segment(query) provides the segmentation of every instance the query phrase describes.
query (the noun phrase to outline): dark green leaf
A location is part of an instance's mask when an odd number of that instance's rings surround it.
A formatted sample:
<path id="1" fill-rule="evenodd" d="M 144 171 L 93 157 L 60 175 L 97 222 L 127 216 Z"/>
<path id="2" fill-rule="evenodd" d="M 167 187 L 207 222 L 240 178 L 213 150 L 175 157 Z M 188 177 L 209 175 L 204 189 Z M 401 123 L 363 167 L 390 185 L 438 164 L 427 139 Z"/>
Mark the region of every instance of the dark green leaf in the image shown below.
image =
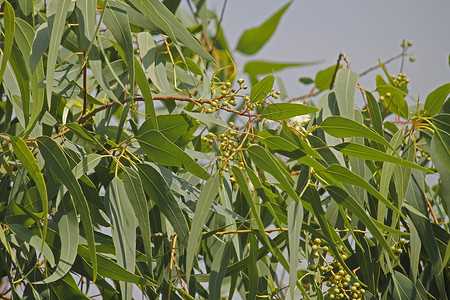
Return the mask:
<path id="1" fill-rule="evenodd" d="M 11 4 L 7 1 L 5 1 L 3 10 L 4 14 L 4 19 L 3 17 L 4 22 L 5 32 L 1 34 L 4 35 L 3 47 L 2 60 L 0 68 L 0 82 L 2 82 L 3 77 L 8 61 L 10 57 L 13 45 L 14 40 L 15 28 L 15 13 L 13 8 Z"/>
<path id="2" fill-rule="evenodd" d="M 229 263 L 230 263 L 231 253 L 231 243 L 227 243 L 222 245 L 221 245 L 219 249 L 215 254 L 211 268 L 211 273 L 208 288 L 209 286 L 209 295 L 211 300 L 221 300 L 221 289 L 224 276 L 225 278 L 225 273 Z"/>
<path id="3" fill-rule="evenodd" d="M 332 80 L 333 75 L 336 69 L 335 65 L 326 69 L 319 71 L 316 76 L 314 80 L 315 85 L 319 90 L 324 91 L 330 89 L 330 87 Z M 338 69 L 341 69 L 342 67 L 343 66 L 339 65 Z"/>
<path id="4" fill-rule="evenodd" d="M 202 190 L 198 201 L 196 206 L 194 218 L 191 225 L 191 230 L 187 247 L 186 252 L 186 277 L 188 283 L 189 281 L 190 275 L 194 262 L 194 258 L 197 254 L 201 239 L 202 230 L 205 223 L 208 215 L 210 211 L 212 203 L 217 196 L 219 191 L 219 174 L 217 173 L 208 179 L 204 185 Z"/>
<path id="5" fill-rule="evenodd" d="M 276 78 L 272 75 L 268 75 L 256 84 L 253 87 L 251 91 L 250 98 L 252 103 L 257 103 L 261 101 L 270 93 L 274 83 L 275 79 Z"/>
<path id="6" fill-rule="evenodd" d="M 40 151 L 46 163 L 53 171 L 59 179 L 65 185 L 72 196 L 76 207 L 80 213 L 82 222 L 89 247 L 90 255 L 94 272 L 94 280 L 95 282 L 97 271 L 96 250 L 94 238 L 94 233 L 90 209 L 86 199 L 80 186 L 71 170 L 69 163 L 60 145 L 50 138 L 45 136 L 42 136 L 37 139 Z"/>
<path id="7" fill-rule="evenodd" d="M 327 133 L 335 137 L 341 138 L 352 137 L 363 137 L 374 141 L 386 146 L 391 149 L 395 151 L 386 139 L 384 139 L 381 135 L 364 125 L 350 119 L 337 116 L 330 116 L 323 121 L 320 125 L 320 128 L 324 130 Z"/>
<path id="8" fill-rule="evenodd" d="M 203 168 L 181 149 L 169 140 L 161 133 L 157 131 L 151 130 L 143 134 L 139 139 L 139 143 L 146 154 L 149 158 L 161 164 L 168 166 L 175 166 L 184 168 L 193 174 L 203 179 L 209 178 L 210 176 Z"/>

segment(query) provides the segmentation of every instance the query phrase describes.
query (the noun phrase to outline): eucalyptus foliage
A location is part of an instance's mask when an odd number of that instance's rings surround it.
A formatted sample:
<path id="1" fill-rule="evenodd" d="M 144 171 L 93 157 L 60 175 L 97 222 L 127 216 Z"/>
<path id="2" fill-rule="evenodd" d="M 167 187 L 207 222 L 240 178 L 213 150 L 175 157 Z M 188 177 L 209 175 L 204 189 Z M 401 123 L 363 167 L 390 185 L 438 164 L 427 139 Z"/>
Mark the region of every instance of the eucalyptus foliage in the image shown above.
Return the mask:
<path id="1" fill-rule="evenodd" d="M 271 74 L 287 67 L 300 67 L 306 63 L 250 61 L 244 68 L 251 82 L 237 79 L 231 51 L 220 27 L 221 17 L 208 9 L 205 1 L 193 0 L 190 7 L 174 0 L 72 1 L 1 0 L 0 131 L 0 226 L 0 295 L 20 299 L 81 299 L 85 298 L 124 299 L 143 296 L 149 299 L 258 299 L 448 299 L 450 283 L 448 210 L 450 206 L 450 83 L 437 88 L 420 103 L 408 94 L 406 75 L 389 73 L 382 64 L 376 77 L 377 90 L 369 91 L 358 85 L 358 74 L 339 63 L 346 55 L 340 54 L 338 64 L 318 73 L 315 79 L 301 78 L 302 83 L 314 83 L 317 89 L 302 101 L 288 101 L 280 80 Z M 290 2 L 258 26 L 243 33 L 236 51 L 252 56 L 269 40 L 287 8 Z M 403 45 L 403 60 L 410 45 Z"/>

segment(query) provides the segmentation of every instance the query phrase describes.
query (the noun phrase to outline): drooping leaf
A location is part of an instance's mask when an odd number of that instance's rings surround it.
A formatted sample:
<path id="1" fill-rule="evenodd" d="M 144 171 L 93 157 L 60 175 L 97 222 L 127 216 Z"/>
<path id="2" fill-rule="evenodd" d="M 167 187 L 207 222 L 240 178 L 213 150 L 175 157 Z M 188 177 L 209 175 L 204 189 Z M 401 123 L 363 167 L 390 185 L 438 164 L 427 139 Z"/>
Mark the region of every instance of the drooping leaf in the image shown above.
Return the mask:
<path id="1" fill-rule="evenodd" d="M 20 137 L 11 136 L 11 142 L 14 149 L 14 153 L 21 162 L 23 166 L 27 169 L 28 173 L 34 181 L 38 190 L 40 197 L 42 205 L 43 213 L 43 240 L 45 240 L 46 236 L 48 220 L 48 202 L 47 189 L 44 178 L 38 165 L 33 155 L 29 149 L 24 141 Z"/>
<path id="2" fill-rule="evenodd" d="M 224 279 L 226 270 L 230 262 L 231 254 L 231 242 L 221 245 L 219 249 L 215 255 L 211 268 L 211 273 L 209 283 L 209 299 L 214 300 L 221 300 L 221 290 L 223 279 Z"/>
<path id="3" fill-rule="evenodd" d="M 392 204 L 383 196 L 372 186 L 366 181 L 364 179 L 347 168 L 343 166 L 334 164 L 327 168 L 327 172 L 335 178 L 340 181 L 347 184 L 359 186 L 382 202 L 388 207 L 399 214 L 399 215 L 403 215 L 399 209 Z"/>
<path id="4" fill-rule="evenodd" d="M 58 264 L 54 272 L 48 277 L 36 283 L 37 284 L 44 284 L 54 282 L 64 277 L 70 270 L 76 258 L 77 253 L 79 232 L 78 221 L 75 208 L 73 205 L 71 197 L 67 193 L 59 207 L 58 228 L 59 237 L 61 242 L 60 254 Z"/>
<path id="5" fill-rule="evenodd" d="M 24 242 L 28 243 L 31 246 L 42 253 L 49 263 L 51 267 L 55 267 L 55 259 L 52 251 L 48 244 L 44 242 L 40 237 L 32 233 L 31 231 L 19 224 L 8 224 L 8 227 L 14 232 L 15 236 Z"/>
<path id="6" fill-rule="evenodd" d="M 116 253 L 117 263 L 129 272 L 134 273 L 136 259 L 135 255 L 136 247 L 136 231 L 135 216 L 133 212 L 133 208 L 127 196 L 123 182 L 118 177 L 114 177 L 106 189 L 105 198 L 105 206 L 107 214 L 109 215 L 112 227 L 112 236 Z M 121 290 L 123 294 L 122 299 L 131 299 L 133 286 L 131 283 L 120 282 Z"/>
<path id="7" fill-rule="evenodd" d="M 178 236 L 182 245 L 187 246 L 187 244 L 189 233 L 188 225 L 178 204 L 167 183 L 158 171 L 148 164 L 137 164 L 139 174 L 145 191 L 156 204 L 171 224 Z"/>
<path id="8" fill-rule="evenodd" d="M 315 107 L 297 103 L 274 103 L 268 105 L 264 110 L 260 116 L 271 120 L 285 120 L 296 116 L 309 114 L 316 113 L 319 109 Z"/>
<path id="9" fill-rule="evenodd" d="M 141 1 L 137 0 L 127 0 L 132 4 L 155 25 L 162 30 L 174 41 L 178 43 L 179 41 L 203 58 L 211 62 L 214 62 L 214 58 L 205 50 L 197 39 L 185 28 L 165 5 L 158 0 Z"/>
<path id="10" fill-rule="evenodd" d="M 143 134 L 139 139 L 139 143 L 146 154 L 149 158 L 161 164 L 168 166 L 173 166 L 182 167 L 193 174 L 203 179 L 209 178 L 210 176 L 203 168 L 181 149 L 169 140 L 161 133 L 157 131 L 151 130 Z"/>
<path id="11" fill-rule="evenodd" d="M 299 251 L 300 237 L 301 227 L 303 219 L 303 209 L 301 201 L 292 201 L 288 208 L 288 223 L 289 245 L 289 263 L 290 267 L 289 290 L 290 298 L 291 300 L 295 299 L 295 293 L 294 293 L 297 281 L 297 269 L 299 258 Z"/>
<path id="12" fill-rule="evenodd" d="M 289 2 L 280 9 L 262 24 L 258 27 L 246 30 L 241 36 L 236 49 L 242 53 L 249 55 L 254 54 L 260 50 L 266 43 L 271 37 L 275 31 L 279 22 L 281 18 L 292 2 Z"/>
<path id="13" fill-rule="evenodd" d="M 320 128 L 324 130 L 327 133 L 335 137 L 341 138 L 352 137 L 363 137 L 369 139 L 386 146 L 391 149 L 395 151 L 386 139 L 376 132 L 364 125 L 350 119 L 337 116 L 330 116 L 323 121 L 320 125 Z"/>
<path id="14" fill-rule="evenodd" d="M 355 94 L 357 82 L 359 75 L 348 69 L 342 69 L 337 72 L 336 79 L 336 83 L 335 90 L 336 98 L 339 108 L 341 118 L 342 117 L 350 119 L 354 119 L 355 99 Z"/>
<path id="15" fill-rule="evenodd" d="M 386 240 L 382 235 L 379 229 L 370 216 L 368 216 L 361 205 L 356 201 L 346 192 L 340 188 L 335 186 L 327 186 L 326 188 L 329 193 L 334 200 L 348 209 L 360 219 L 364 224 L 389 255 L 392 259 L 395 257 Z"/>
<path id="16" fill-rule="evenodd" d="M 59 49 L 61 43 L 61 39 L 64 31 L 66 15 L 72 1 L 68 0 L 60 0 L 62 1 L 57 1 L 55 14 L 48 19 L 53 21 L 49 23 L 49 33 L 50 39 L 48 49 L 48 53 L 46 73 L 46 81 L 47 99 L 51 99 L 53 90 L 53 84 L 55 72 L 55 65 L 57 61 Z M 50 4 L 53 5 L 53 2 Z"/>
<path id="17" fill-rule="evenodd" d="M 133 47 L 131 33 L 127 11 L 125 5 L 119 2 L 109 1 L 106 7 L 104 15 L 104 19 L 105 24 L 111 32 L 117 42 L 122 49 L 125 56 L 123 58 L 127 65 L 129 72 L 128 71 L 129 80 L 130 84 L 134 84 L 135 72 L 135 60 Z M 144 93 L 144 98 L 146 98 L 146 105 L 149 100 L 147 92 Z M 146 91 L 143 83 L 142 77 L 140 81 L 142 85 L 141 90 L 144 89 Z M 134 93 L 133 87 L 130 91 L 131 96 L 133 97 Z"/>
<path id="18" fill-rule="evenodd" d="M 218 173 L 208 179 L 204 185 L 197 203 L 194 218 L 192 222 L 190 235 L 186 251 L 186 277 L 188 283 L 193 265 L 195 255 L 196 257 L 201 240 L 201 233 L 207 217 L 210 211 L 211 206 L 219 191 L 219 175 Z"/>
<path id="19" fill-rule="evenodd" d="M 381 135 L 383 134 L 382 127 L 382 119 L 380 110 L 378 104 L 375 99 L 373 95 L 369 92 L 365 90 L 365 93 L 367 97 L 367 105 L 368 111 L 373 128 L 377 133 Z"/>
<path id="20" fill-rule="evenodd" d="M 97 265 L 96 248 L 94 238 L 94 233 L 90 209 L 87 202 L 80 185 L 72 172 L 68 161 L 60 145 L 50 138 L 51 137 L 43 136 L 37 139 L 40 151 L 45 161 L 59 179 L 65 185 L 72 196 L 76 207 L 80 213 L 82 222 L 87 240 L 89 248 L 92 265 L 94 272 L 94 282 L 97 274 Z"/>
<path id="21" fill-rule="evenodd" d="M 390 162 L 416 169 L 427 172 L 431 172 L 430 170 L 419 165 L 385 153 L 381 151 L 377 150 L 373 148 L 358 144 L 350 143 L 343 143 L 332 147 L 346 155 L 368 160 L 383 161 Z"/>
<path id="22" fill-rule="evenodd" d="M 150 223 L 148 211 L 149 211 L 143 188 L 142 182 L 138 174 L 133 169 L 126 167 L 124 174 L 124 183 L 125 191 L 132 206 L 142 235 L 145 251 L 147 256 L 147 260 L 150 264 L 152 255 L 151 248 L 151 238 Z"/>
<path id="23" fill-rule="evenodd" d="M 144 99 L 145 103 L 145 112 L 150 118 L 152 123 L 155 130 L 159 130 L 155 108 L 151 92 L 150 87 L 144 72 L 141 67 L 136 57 L 132 57 L 134 58 L 134 66 L 136 74 L 135 73 L 136 82 L 140 89 Z"/>
<path id="24" fill-rule="evenodd" d="M 258 167 L 271 174 L 275 177 L 288 195 L 293 199 L 299 199 L 295 191 L 291 185 L 288 179 L 292 180 L 290 176 L 286 170 L 280 168 L 271 154 L 268 153 L 265 149 L 260 146 L 256 145 L 257 146 L 252 146 L 248 148 L 248 152 L 252 160 Z"/>
<path id="25" fill-rule="evenodd" d="M 14 40 L 15 28 L 15 13 L 13 8 L 11 4 L 7 1 L 5 1 L 3 10 L 4 14 L 4 25 L 5 29 L 4 36 L 2 59 L 0 69 L 0 82 L 2 82 L 3 77 L 8 61 L 10 57 L 13 45 Z"/>

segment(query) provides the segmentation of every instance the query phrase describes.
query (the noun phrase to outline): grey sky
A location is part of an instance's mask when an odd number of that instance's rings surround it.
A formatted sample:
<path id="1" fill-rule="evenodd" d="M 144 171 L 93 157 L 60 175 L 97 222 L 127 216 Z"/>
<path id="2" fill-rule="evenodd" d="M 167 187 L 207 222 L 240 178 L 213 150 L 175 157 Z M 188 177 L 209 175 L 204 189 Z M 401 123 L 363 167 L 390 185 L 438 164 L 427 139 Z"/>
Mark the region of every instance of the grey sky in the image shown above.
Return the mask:
<path id="1" fill-rule="evenodd" d="M 285 62 L 300 62 L 321 61 L 321 63 L 313 66 L 287 70 L 280 73 L 291 98 L 309 92 L 311 87 L 298 83 L 298 77 L 314 77 L 317 71 L 334 64 L 340 51 L 346 52 L 350 60 L 352 70 L 359 73 L 377 64 L 378 57 L 383 61 L 401 52 L 400 44 L 403 39 L 412 40 L 414 44 L 408 52 L 414 54 L 416 61 L 412 64 L 407 59 L 403 71 L 411 81 L 409 87 L 411 96 L 425 100 L 426 95 L 439 86 L 450 81 L 449 55 L 450 51 L 450 0 L 425 1 L 421 0 L 379 0 L 375 1 L 363 0 L 328 0 L 298 1 L 293 2 L 283 17 L 272 39 L 253 57 L 235 54 L 238 71 L 242 72 L 246 61 L 250 59 Z M 231 48 L 235 47 L 240 36 L 244 30 L 259 25 L 289 1 L 259 0 L 228 0 L 223 23 L 224 31 Z M 375 71 L 359 80 L 363 88 L 371 89 L 375 88 L 375 75 L 381 71 Z M 391 74 L 398 74 L 400 66 L 400 60 L 388 65 L 388 69 Z M 209 7 L 219 13 L 223 1 L 211 1 Z"/>

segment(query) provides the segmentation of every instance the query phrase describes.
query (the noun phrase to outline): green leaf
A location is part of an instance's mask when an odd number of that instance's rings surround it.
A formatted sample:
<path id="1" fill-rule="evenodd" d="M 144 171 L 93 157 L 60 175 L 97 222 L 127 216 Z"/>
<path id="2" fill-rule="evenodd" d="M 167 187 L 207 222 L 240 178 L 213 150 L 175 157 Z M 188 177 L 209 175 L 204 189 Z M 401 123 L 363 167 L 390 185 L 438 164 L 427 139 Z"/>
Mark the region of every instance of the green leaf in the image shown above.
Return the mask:
<path id="1" fill-rule="evenodd" d="M 407 161 L 385 153 L 381 151 L 377 150 L 373 148 L 358 144 L 350 143 L 342 143 L 332 147 L 335 149 L 346 155 L 355 157 L 367 160 L 382 161 L 395 163 L 401 165 L 408 167 L 413 168 L 430 173 L 433 173 L 428 169 L 420 166 L 412 162 Z"/>
<path id="2" fill-rule="evenodd" d="M 277 62 L 257 61 L 251 61 L 247 62 L 244 68 L 244 72 L 248 73 L 250 77 L 256 78 L 256 76 L 274 73 L 281 70 L 288 68 L 306 66 L 314 64 L 314 62 L 310 63 L 281 63 Z"/>
<path id="3" fill-rule="evenodd" d="M 215 256 L 211 267 L 211 273 L 208 287 L 209 289 L 209 299 L 214 300 L 221 300 L 221 289 L 223 280 L 225 276 L 225 273 L 231 258 L 231 243 L 229 242 L 225 244 L 222 244 L 218 250 L 214 255 Z"/>
<path id="4" fill-rule="evenodd" d="M 382 118 L 379 106 L 374 97 L 370 92 L 366 91 L 365 92 L 365 93 L 367 97 L 367 107 L 371 122 L 375 131 L 382 136 L 383 136 L 382 122 Z"/>
<path id="5" fill-rule="evenodd" d="M 299 81 L 304 84 L 307 85 L 314 83 L 314 80 L 308 77 L 303 77 L 299 78 Z"/>
<path id="6" fill-rule="evenodd" d="M 259 82 L 253 86 L 251 91 L 250 98 L 252 103 L 256 103 L 261 101 L 270 93 L 274 83 L 275 79 L 276 78 L 272 75 L 268 75 Z"/>
<path id="7" fill-rule="evenodd" d="M 158 115 L 157 118 L 159 130 L 163 135 L 171 141 L 175 143 L 179 137 L 189 131 L 194 125 L 190 118 L 185 115 L 173 114 L 169 114 L 167 115 Z M 153 125 L 153 120 L 146 120 L 141 126 L 137 132 L 137 136 L 139 136 L 150 130 L 156 130 Z"/>
<path id="8" fill-rule="evenodd" d="M 169 140 L 161 133 L 157 131 L 151 130 L 143 134 L 138 141 L 147 156 L 154 161 L 166 166 L 175 166 L 183 168 L 195 175 L 203 179 L 209 178 L 210 176 L 203 168 L 181 149 Z"/>
<path id="9" fill-rule="evenodd" d="M 214 58 L 203 48 L 201 44 L 179 21 L 170 11 L 165 5 L 158 0 L 150 0 L 146 1 L 134 0 L 128 0 L 132 4 L 156 26 L 166 33 L 177 45 L 179 41 L 203 58 L 211 62 L 214 62 Z"/>
<path id="10" fill-rule="evenodd" d="M 58 231 L 61 244 L 59 260 L 58 264 L 55 270 L 52 274 L 41 281 L 34 283 L 39 284 L 44 284 L 54 282 L 64 277 L 70 270 L 76 258 L 78 245 L 79 229 L 77 215 L 70 196 L 67 193 L 58 207 Z"/>
<path id="11" fill-rule="evenodd" d="M 134 57 L 134 66 L 136 74 L 135 73 L 136 82 L 140 89 L 144 99 L 145 103 L 145 114 L 149 116 L 155 130 L 159 130 L 159 125 L 158 125 L 156 113 L 152 96 L 149 84 L 147 78 L 138 61 L 136 57 Z"/>
<path id="12" fill-rule="evenodd" d="M 61 40 L 65 27 L 65 22 L 66 16 L 71 4 L 72 0 L 62 0 L 56 2 L 56 11 L 54 15 L 49 18 L 53 21 L 49 24 L 49 33 L 50 39 L 48 53 L 46 73 L 46 79 L 47 99 L 51 99 L 53 90 L 53 86 L 55 71 L 55 65 L 57 61 Z"/>
<path id="13" fill-rule="evenodd" d="M 135 216 L 130 201 L 127 196 L 123 182 L 118 177 L 114 177 L 106 189 L 105 198 L 105 208 L 108 215 L 109 215 L 112 227 L 112 236 L 116 253 L 117 263 L 125 269 L 133 273 L 135 269 L 136 255 L 136 231 Z M 123 294 L 123 299 L 131 299 L 132 295 L 133 285 L 129 283 L 120 282 L 121 290 Z"/>
<path id="14" fill-rule="evenodd" d="M 327 168 L 327 172 L 330 174 L 336 179 L 344 183 L 361 187 L 378 199 L 391 209 L 403 217 L 404 217 L 400 210 L 392 204 L 383 196 L 372 186 L 366 181 L 364 179 L 347 168 L 343 166 L 334 164 Z"/>
<path id="15" fill-rule="evenodd" d="M 342 69 L 337 72 L 336 79 L 336 83 L 335 90 L 336 98 L 339 108 L 340 116 L 350 119 L 354 119 L 355 99 L 355 93 L 358 79 L 359 75 L 348 69 Z"/>
<path id="16" fill-rule="evenodd" d="M 423 299 L 413 283 L 410 279 L 401 273 L 395 270 L 394 271 L 393 276 L 393 280 L 396 280 L 398 284 L 400 294 L 394 293 L 398 290 L 393 288 L 394 292 L 391 292 L 393 295 L 394 299 L 402 300 L 401 299 L 421 300 Z"/>
<path id="17" fill-rule="evenodd" d="M 324 130 L 327 133 L 335 137 L 341 138 L 354 137 L 363 137 L 374 141 L 386 146 L 391 149 L 395 151 L 386 139 L 376 132 L 366 126 L 355 121 L 350 119 L 337 116 L 330 116 L 323 121 L 320 125 L 320 128 Z"/>
<path id="18" fill-rule="evenodd" d="M 261 25 L 257 27 L 247 30 L 242 34 L 239 40 L 236 50 L 240 51 L 241 53 L 249 55 L 254 54 L 260 50 L 264 45 L 271 37 L 275 31 L 281 18 L 292 2 L 289 2 L 274 14 Z"/>
<path id="19" fill-rule="evenodd" d="M 186 281 L 189 282 L 190 275 L 193 265 L 194 261 L 194 257 L 196 257 L 201 240 L 202 230 L 205 223 L 208 215 L 210 211 L 212 203 L 217 196 L 219 191 L 219 173 L 217 173 L 208 179 L 204 185 L 202 190 L 198 201 L 196 206 L 194 218 L 191 225 L 191 230 L 186 251 Z"/>
<path id="20" fill-rule="evenodd" d="M 94 237 L 94 231 L 92 222 L 90 209 L 87 202 L 80 185 L 72 172 L 68 161 L 60 145 L 50 138 L 46 136 L 37 138 L 39 149 L 46 163 L 52 170 L 59 179 L 67 188 L 73 198 L 75 206 L 78 210 L 80 212 L 81 218 L 89 248 L 92 265 L 94 272 L 94 282 L 97 275 L 97 264 L 96 249 Z"/>
<path id="21" fill-rule="evenodd" d="M 72 172 L 77 180 L 78 179 L 80 178 L 90 170 L 94 169 L 100 162 L 103 157 L 101 155 L 97 154 L 87 154 L 72 170 Z"/>
<path id="22" fill-rule="evenodd" d="M 49 263 L 51 267 L 55 267 L 55 259 L 53 253 L 47 243 L 44 242 L 41 238 L 34 234 L 29 230 L 25 228 L 19 224 L 9 224 L 7 225 L 17 238 L 27 243 L 38 251 L 42 253 Z"/>
<path id="23" fill-rule="evenodd" d="M 249 282 L 248 293 L 246 299 L 250 300 L 253 299 L 257 299 L 256 294 L 257 296 L 258 283 L 259 275 L 257 263 L 258 259 L 258 242 L 254 234 L 250 234 L 248 240 L 249 238 L 249 254 L 248 269 L 247 267 L 248 272 Z"/>
<path id="24" fill-rule="evenodd" d="M 281 186 L 284 190 L 292 199 L 297 200 L 298 196 L 287 178 L 292 179 L 288 172 L 284 169 L 281 169 L 277 164 L 273 156 L 260 146 L 256 145 L 248 148 L 248 152 L 252 160 L 256 166 L 271 174 L 277 179 Z"/>
<path id="25" fill-rule="evenodd" d="M 38 190 L 42 205 L 43 213 L 43 240 L 45 240 L 46 236 L 48 220 L 48 202 L 47 189 L 44 178 L 38 165 L 33 155 L 30 150 L 22 139 L 14 136 L 10 136 L 11 142 L 13 146 L 14 153 L 21 162 L 23 166 L 27 169 L 28 173 L 34 181 Z"/>
<path id="26" fill-rule="evenodd" d="M 226 132 L 231 129 L 229 125 L 224 121 L 222 119 L 218 118 L 212 114 L 197 113 L 186 111 L 184 111 L 186 114 L 195 119 L 200 121 L 205 124 L 208 128 L 209 131 L 214 133 L 218 135 Z"/>
<path id="27" fill-rule="evenodd" d="M 167 183 L 158 171 L 148 164 L 139 164 L 137 165 L 144 189 L 146 192 L 159 208 L 166 217 L 173 227 L 178 236 L 182 245 L 187 246 L 187 243 L 189 235 L 189 231 L 187 222 L 178 204 Z"/>
<path id="28" fill-rule="evenodd" d="M 316 113 L 319 109 L 315 107 L 302 104 L 298 103 L 274 103 L 268 105 L 264 110 L 260 116 L 271 120 L 285 120 L 296 116 L 308 114 L 312 113 Z"/>
<path id="29" fill-rule="evenodd" d="M 133 169 L 126 167 L 124 174 L 124 183 L 125 191 L 132 206 L 141 232 L 145 250 L 147 256 L 147 260 L 150 268 L 152 254 L 151 249 L 151 235 L 149 215 L 149 210 L 143 189 L 142 181 L 137 173 Z"/>
<path id="30" fill-rule="evenodd" d="M 3 47 L 2 60 L 0 68 L 0 83 L 2 82 L 4 73 L 9 59 L 11 54 L 14 40 L 15 30 L 15 13 L 13 8 L 11 4 L 7 1 L 5 1 L 3 10 L 4 14 L 3 18 L 5 31 L 2 35 L 4 35 Z"/>
<path id="31" fill-rule="evenodd" d="M 125 269 L 121 266 L 112 260 L 100 254 L 96 254 L 96 261 L 98 261 L 98 271 L 99 275 L 100 275 L 113 280 L 121 281 L 144 285 L 149 282 L 143 278 L 138 276 L 131 272 Z M 84 245 L 79 245 L 77 253 L 85 260 L 90 261 L 89 249 Z"/>
<path id="32" fill-rule="evenodd" d="M 363 207 L 348 194 L 347 192 L 340 188 L 335 186 L 327 186 L 326 188 L 329 193 L 334 200 L 338 203 L 342 205 L 358 217 L 359 220 L 368 228 L 370 232 L 386 251 L 393 260 L 395 256 L 381 233 L 379 229 L 371 217 L 367 215 Z"/>
<path id="33" fill-rule="evenodd" d="M 125 57 L 123 57 L 127 65 L 129 72 L 128 71 L 129 80 L 130 84 L 134 85 L 135 67 L 134 60 L 138 60 L 134 56 L 134 52 L 130 29 L 128 16 L 127 11 L 125 5 L 119 2 L 115 2 L 109 1 L 106 6 L 103 20 L 105 24 L 111 32 L 117 42 L 122 49 Z M 134 90 L 133 88 L 129 89 L 132 97 L 134 94 Z M 148 98 L 148 94 L 144 92 L 144 98 L 147 98 Z M 151 100 L 146 99 L 146 104 Z M 145 88 L 141 81 L 142 86 L 141 89 Z"/>
<path id="34" fill-rule="evenodd" d="M 440 114 L 433 117 L 432 121 L 435 127 L 434 133 L 431 142 L 434 148 L 434 150 L 442 164 L 446 168 L 448 173 L 450 173 L 450 114 Z"/>
<path id="35" fill-rule="evenodd" d="M 314 80 L 315 85 L 320 91 L 324 91 L 330 89 L 330 87 L 332 80 L 333 75 L 336 69 L 335 65 L 332 66 L 326 69 L 319 71 L 316 76 Z M 339 64 L 338 70 L 342 68 L 341 64 L 340 66 Z"/>
<path id="36" fill-rule="evenodd" d="M 289 246 L 289 263 L 290 267 L 289 290 L 290 298 L 293 300 L 295 295 L 294 291 L 296 286 L 297 280 L 297 269 L 299 258 L 299 254 L 300 234 L 302 225 L 303 217 L 303 209 L 301 201 L 292 201 L 288 208 L 288 224 Z"/>
<path id="37" fill-rule="evenodd" d="M 427 111 L 429 116 L 434 116 L 440 109 L 445 101 L 447 97 L 450 93 L 450 82 L 439 87 L 432 92 L 428 95 L 425 102 L 424 109 L 425 110 Z"/>

